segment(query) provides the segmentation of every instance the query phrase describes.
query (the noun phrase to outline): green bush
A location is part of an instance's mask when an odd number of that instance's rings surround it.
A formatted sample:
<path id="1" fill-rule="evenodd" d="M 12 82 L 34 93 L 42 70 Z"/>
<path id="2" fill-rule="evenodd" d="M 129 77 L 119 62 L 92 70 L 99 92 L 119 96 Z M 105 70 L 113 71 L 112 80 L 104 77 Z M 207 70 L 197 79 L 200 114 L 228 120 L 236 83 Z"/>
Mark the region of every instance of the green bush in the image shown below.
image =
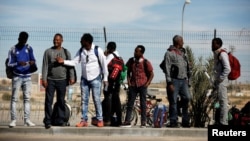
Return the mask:
<path id="1" fill-rule="evenodd" d="M 9 101 L 11 100 L 11 94 L 6 92 L 4 94 L 3 92 L 2 99 L 2 100 Z"/>

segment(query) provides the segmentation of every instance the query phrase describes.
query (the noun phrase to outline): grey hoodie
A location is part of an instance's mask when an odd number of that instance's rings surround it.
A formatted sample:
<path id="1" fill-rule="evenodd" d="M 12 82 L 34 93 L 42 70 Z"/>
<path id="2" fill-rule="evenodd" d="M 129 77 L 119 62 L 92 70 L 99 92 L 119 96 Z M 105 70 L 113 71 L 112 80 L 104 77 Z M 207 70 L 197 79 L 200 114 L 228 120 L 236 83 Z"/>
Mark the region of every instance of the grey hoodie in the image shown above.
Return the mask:
<path id="1" fill-rule="evenodd" d="M 184 48 L 180 49 L 177 48 L 172 45 L 168 48 L 168 49 L 166 53 L 165 54 L 166 72 L 166 79 L 167 83 L 171 83 L 173 78 L 176 79 L 189 79 L 190 75 L 191 74 L 188 74 L 190 69 L 188 64 L 188 60 L 186 55 L 185 57 L 185 50 Z"/>
<path id="2" fill-rule="evenodd" d="M 223 48 L 220 48 L 218 49 L 213 52 L 214 54 L 214 71 L 215 75 L 214 76 L 214 80 L 218 82 L 222 82 L 223 80 L 227 79 L 229 74 L 231 70 L 230 64 L 229 62 L 229 58 L 227 52 L 221 52 L 221 49 Z M 225 49 L 224 47 L 223 50 L 227 51 L 226 47 Z M 219 54 L 220 52 L 220 56 Z"/>

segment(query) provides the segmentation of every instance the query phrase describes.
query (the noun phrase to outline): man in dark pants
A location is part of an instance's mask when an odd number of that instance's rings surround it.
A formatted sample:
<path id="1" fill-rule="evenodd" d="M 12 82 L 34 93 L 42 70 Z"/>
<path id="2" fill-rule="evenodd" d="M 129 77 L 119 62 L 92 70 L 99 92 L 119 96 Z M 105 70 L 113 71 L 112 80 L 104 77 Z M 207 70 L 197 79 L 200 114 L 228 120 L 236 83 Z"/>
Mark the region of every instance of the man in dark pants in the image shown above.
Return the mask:
<path id="1" fill-rule="evenodd" d="M 68 123 L 65 123 L 64 118 L 65 120 L 65 98 L 67 83 L 72 84 L 75 82 L 74 75 L 74 70 L 70 68 L 70 82 L 67 82 L 67 70 L 66 66 L 63 65 L 56 62 L 56 57 L 60 56 L 61 57 L 65 59 L 67 59 L 65 58 L 71 59 L 71 55 L 69 51 L 65 51 L 63 47 L 62 48 L 63 37 L 61 34 L 57 33 L 58 34 L 55 34 L 53 42 L 54 46 L 48 49 L 44 52 L 42 70 L 42 84 L 45 88 L 46 89 L 45 102 L 45 116 L 43 121 L 46 129 L 50 128 L 52 124 L 52 120 L 54 120 L 57 122 L 53 124 L 55 124 L 59 126 L 64 126 Z M 55 91 L 56 93 L 56 100 L 58 107 L 57 111 L 59 119 L 52 119 L 52 107 L 54 95 Z"/>
<path id="2" fill-rule="evenodd" d="M 116 43 L 114 42 L 109 42 L 107 46 L 107 50 L 106 51 L 108 68 L 109 72 L 108 83 L 109 83 L 107 91 L 104 90 L 104 99 L 102 105 L 103 103 L 103 111 L 104 125 L 107 126 L 111 125 L 112 126 L 117 126 L 121 125 L 121 103 L 119 94 L 120 92 L 120 85 L 121 87 L 120 81 L 120 77 L 121 73 L 118 73 L 116 77 L 116 79 L 113 79 L 109 76 L 113 73 L 112 72 L 113 69 L 111 64 L 109 64 L 114 57 L 119 57 L 119 54 L 117 50 L 116 49 Z M 114 114 L 116 115 L 116 119 L 114 119 Z"/>
<path id="3" fill-rule="evenodd" d="M 145 51 L 145 47 L 141 45 L 138 45 L 135 49 L 134 53 L 134 57 L 131 57 L 126 64 L 128 68 L 127 73 L 127 80 L 129 88 L 128 100 L 127 107 L 126 115 L 124 123 L 123 122 L 122 127 L 131 127 L 130 119 L 135 100 L 137 96 L 138 93 L 140 97 L 141 119 L 141 128 L 146 128 L 146 99 L 147 89 L 151 82 L 154 76 L 153 69 L 151 62 L 145 58 L 144 57 L 143 55 Z"/>

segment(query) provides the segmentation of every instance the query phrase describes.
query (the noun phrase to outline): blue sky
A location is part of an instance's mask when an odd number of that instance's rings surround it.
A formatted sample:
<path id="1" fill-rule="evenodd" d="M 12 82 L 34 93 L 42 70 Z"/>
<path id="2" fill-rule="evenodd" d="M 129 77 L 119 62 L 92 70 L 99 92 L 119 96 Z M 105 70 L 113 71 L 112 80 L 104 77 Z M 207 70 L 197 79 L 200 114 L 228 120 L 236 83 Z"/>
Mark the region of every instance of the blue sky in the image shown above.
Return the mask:
<path id="1" fill-rule="evenodd" d="M 8 26 L 12 27 L 18 26 L 35 27 L 39 26 L 43 27 L 82 28 L 90 28 L 88 29 L 105 27 L 108 29 L 145 29 L 175 31 L 181 31 L 182 23 L 182 11 L 185 0 L 0 0 L 0 26 Z M 215 29 L 223 31 L 250 31 L 250 0 L 191 0 L 190 4 L 185 5 L 184 14 L 184 31 L 212 31 Z M 244 72 L 246 77 L 241 77 L 249 80 L 249 71 L 250 66 L 249 61 L 245 58 L 249 57 L 249 43 L 243 46 L 237 46 L 237 50 L 236 54 L 242 60 Z M 36 51 L 40 53 L 44 50 L 44 44 L 39 48 L 39 44 L 29 39 L 29 43 L 38 48 Z M 6 50 L 1 43 L 0 50 L 0 55 L 7 55 Z M 16 41 L 9 40 L 9 42 L 3 45 L 12 46 Z M 155 55 L 151 57 L 154 59 L 162 58 L 164 51 L 161 55 Z M 210 52 L 210 44 L 208 47 L 201 52 Z M 132 48 L 126 55 L 129 56 L 134 53 Z M 71 43 L 65 42 L 64 45 L 68 46 L 72 46 Z M 45 44 L 49 47 L 51 45 L 52 41 Z M 225 47 L 229 47 L 230 43 L 225 43 Z M 159 74 L 159 78 L 161 78 L 163 74 Z M 75 54 L 74 50 L 71 54 Z M 77 46 L 80 44 L 76 42 Z M 195 45 L 190 46 L 195 47 Z"/>
<path id="2" fill-rule="evenodd" d="M 89 28 L 98 27 L 119 28 L 131 28 L 177 30 L 181 30 L 182 16 L 182 10 L 185 0 L 0 0 L 0 25 L 5 26 L 44 26 L 53 27 L 57 26 L 62 27 L 84 27 Z M 185 6 L 184 15 L 184 30 L 213 30 L 214 28 L 222 30 L 250 30 L 250 0 L 191 0 L 191 3 Z"/>

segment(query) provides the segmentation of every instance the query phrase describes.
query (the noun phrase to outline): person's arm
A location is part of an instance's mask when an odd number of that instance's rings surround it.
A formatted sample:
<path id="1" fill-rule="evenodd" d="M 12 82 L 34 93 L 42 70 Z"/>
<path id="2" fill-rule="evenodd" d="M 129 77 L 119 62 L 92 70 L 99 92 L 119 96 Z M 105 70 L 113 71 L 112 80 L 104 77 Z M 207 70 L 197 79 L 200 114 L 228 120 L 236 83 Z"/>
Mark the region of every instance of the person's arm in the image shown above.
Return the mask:
<path id="1" fill-rule="evenodd" d="M 69 85 L 70 84 L 74 84 L 75 82 L 75 72 L 74 67 L 70 67 L 68 68 L 70 79 Z M 71 60 L 71 53 L 67 50 L 66 54 L 67 52 L 67 59 L 70 60 Z"/>
<path id="2" fill-rule="evenodd" d="M 129 87 L 131 85 L 130 78 L 131 80 L 131 75 L 132 67 L 131 69 L 132 64 L 130 63 L 132 63 L 132 59 L 130 58 L 126 64 L 127 68 L 127 83 Z"/>
<path id="3" fill-rule="evenodd" d="M 75 56 L 72 60 L 68 59 L 69 60 L 64 60 L 63 58 L 58 56 L 56 59 L 57 62 L 61 64 L 63 64 L 67 66 L 75 66 L 75 65 L 80 63 L 81 62 L 80 57 L 82 55 L 82 51 L 80 54 L 80 51 L 78 51 Z"/>
<path id="4" fill-rule="evenodd" d="M 36 63 L 36 60 L 34 56 L 33 48 L 31 46 L 27 47 L 29 48 L 29 55 L 30 59 L 29 64 L 32 65 Z"/>
<path id="5" fill-rule="evenodd" d="M 97 51 L 98 51 L 98 56 L 99 58 L 98 59 L 100 60 L 100 64 L 102 68 L 102 72 L 104 76 L 103 81 L 107 82 L 108 80 L 108 73 L 109 75 L 108 71 L 106 57 L 104 54 L 103 50 L 99 47 Z"/>
<path id="6" fill-rule="evenodd" d="M 13 47 L 9 50 L 8 55 L 9 60 L 8 65 L 10 67 L 14 67 L 18 65 L 17 60 L 16 62 L 15 55 L 11 52 L 13 52 L 14 49 L 15 51 L 15 47 Z"/>
<path id="7" fill-rule="evenodd" d="M 48 51 L 45 51 L 43 57 L 42 72 L 42 84 L 44 88 L 46 88 L 48 84 L 47 83 L 48 68 L 48 61 L 49 55 Z"/>
<path id="8" fill-rule="evenodd" d="M 166 74 L 165 72 L 167 87 L 167 93 L 173 93 L 174 89 L 174 87 L 171 76 L 171 68 L 172 64 L 171 59 L 171 51 L 167 51 L 165 55 L 165 61 L 166 65 L 165 63 L 166 67 Z"/>
<path id="9" fill-rule="evenodd" d="M 151 84 L 152 78 L 153 80 L 154 74 L 152 65 L 148 60 L 147 62 L 147 69 L 148 69 L 150 74 L 148 80 L 146 84 L 146 88 L 147 87 Z"/>
<path id="10" fill-rule="evenodd" d="M 170 72 L 171 72 L 171 64 L 172 66 L 170 54 L 172 52 L 168 51 L 165 53 L 165 59 L 166 71 L 165 76 L 166 74 L 166 80 L 167 84 L 172 84 L 172 80 Z"/>

